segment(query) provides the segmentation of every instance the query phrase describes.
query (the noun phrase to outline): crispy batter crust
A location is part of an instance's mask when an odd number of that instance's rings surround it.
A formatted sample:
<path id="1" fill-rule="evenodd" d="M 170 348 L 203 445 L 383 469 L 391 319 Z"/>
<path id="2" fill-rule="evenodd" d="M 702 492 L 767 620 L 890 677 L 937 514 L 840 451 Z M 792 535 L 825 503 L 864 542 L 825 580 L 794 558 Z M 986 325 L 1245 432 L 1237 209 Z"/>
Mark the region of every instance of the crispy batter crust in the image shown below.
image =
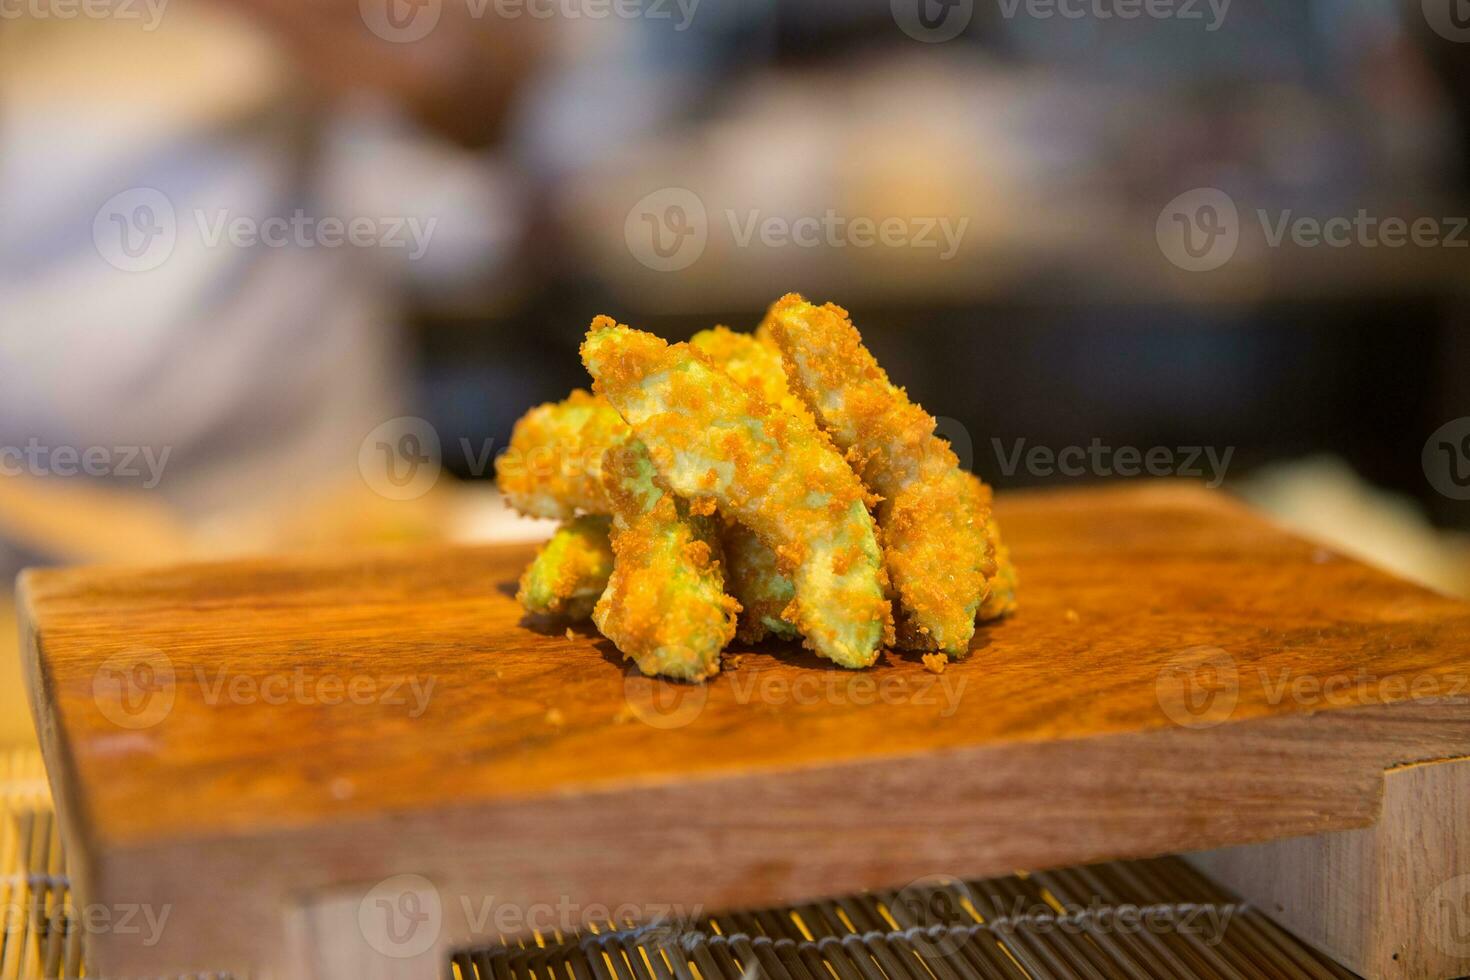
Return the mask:
<path id="1" fill-rule="evenodd" d="M 987 533 L 992 543 L 997 561 L 997 571 L 991 582 L 991 588 L 979 611 L 979 618 L 982 622 L 997 619 L 1015 612 L 1018 603 L 1016 595 L 1019 583 L 1019 576 L 1011 559 L 1009 549 L 1001 540 L 998 524 L 993 517 L 987 523 Z"/>
<path id="2" fill-rule="evenodd" d="M 556 616 L 574 622 L 588 619 L 597 600 L 602 594 L 612 573 L 614 556 L 610 540 L 610 519 L 605 516 L 586 515 L 564 523 L 541 549 L 520 580 L 517 598 L 529 613 Z"/>
<path id="3" fill-rule="evenodd" d="M 508 504 L 527 516 L 568 520 L 579 511 L 604 514 L 611 512 L 601 478 L 602 456 L 608 448 L 631 437 L 631 432 L 617 412 L 604 400 L 578 388 L 562 402 L 546 403 L 529 410 L 515 425 L 509 449 L 497 459 L 497 483 Z"/>
<path id="4" fill-rule="evenodd" d="M 725 593 L 717 519 L 693 515 L 687 503 L 666 490 L 657 480 L 654 468 L 642 443 L 635 439 L 609 448 L 601 470 L 613 513 L 612 547 L 616 556 L 612 576 L 592 615 L 598 627 L 626 657 L 631 657 L 644 674 L 700 681 L 719 672 L 719 653 L 734 636 L 739 604 Z"/>
<path id="5" fill-rule="evenodd" d="M 656 336 L 619 325 L 608 317 L 595 318 L 582 348 L 582 359 L 596 380 L 595 389 L 616 407 L 647 448 L 662 480 L 677 493 L 688 498 L 712 497 L 724 514 L 746 525 L 776 552 L 779 569 L 793 576 L 796 594 L 790 616 L 813 650 L 847 667 L 870 666 L 882 644 L 892 639 L 892 622 L 881 555 L 865 489 L 828 440 L 805 419 L 783 411 L 742 386 L 686 344 L 670 345 Z"/>
<path id="6" fill-rule="evenodd" d="M 728 522 L 721 536 L 726 558 L 726 587 L 739 601 L 742 608 L 737 636 L 742 642 L 758 643 L 769 635 L 785 640 L 793 640 L 800 637 L 796 627 L 782 618 L 795 596 L 795 587 L 790 577 L 780 572 L 775 554 L 756 534 L 737 522 Z"/>
<path id="7" fill-rule="evenodd" d="M 888 567 L 900 608 L 899 644 L 918 650 L 939 649 L 956 658 L 966 656 L 977 613 L 996 568 L 986 527 L 990 508 L 989 489 L 961 468 L 947 441 L 935 435 L 935 420 L 892 383 L 865 346 L 844 309 L 833 304 L 814 306 L 795 293 L 786 295 L 773 306 L 761 326 L 782 351 L 788 381 L 846 457 L 867 488 L 882 498 L 878 510 Z"/>
<path id="8" fill-rule="evenodd" d="M 779 350 L 768 337 L 763 340 L 749 334 L 739 333 L 722 325 L 695 334 L 689 341 L 690 345 L 742 385 L 759 393 L 768 403 L 816 424 L 805 404 L 789 387 Z"/>

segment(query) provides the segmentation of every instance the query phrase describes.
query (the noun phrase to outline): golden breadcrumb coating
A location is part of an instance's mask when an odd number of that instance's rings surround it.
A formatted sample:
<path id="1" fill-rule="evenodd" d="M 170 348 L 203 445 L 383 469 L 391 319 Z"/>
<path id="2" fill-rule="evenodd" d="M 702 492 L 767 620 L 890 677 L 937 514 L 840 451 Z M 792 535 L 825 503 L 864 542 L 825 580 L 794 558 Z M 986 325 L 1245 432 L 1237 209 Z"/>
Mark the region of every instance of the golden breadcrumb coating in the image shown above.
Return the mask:
<path id="1" fill-rule="evenodd" d="M 602 466 L 603 481 L 613 512 L 612 547 L 616 555 L 612 575 L 592 614 L 597 627 L 627 657 L 631 657 L 644 674 L 700 681 L 719 672 L 720 652 L 734 636 L 739 603 L 725 594 L 717 518 L 692 514 L 688 504 L 665 489 L 656 479 L 655 469 L 643 444 L 635 439 L 609 448 Z"/>
<path id="2" fill-rule="evenodd" d="M 992 517 L 987 523 L 987 533 L 993 545 L 997 563 L 997 571 L 991 582 L 991 590 L 979 609 L 979 620 L 984 621 L 997 619 L 1013 613 L 1017 607 L 1017 591 L 1019 579 L 1015 566 L 1011 560 L 1009 548 L 1002 542 L 997 521 Z M 1072 620 L 1077 615 L 1069 610 Z"/>
<path id="3" fill-rule="evenodd" d="M 790 577 L 780 571 L 775 553 L 753 532 L 737 522 L 729 522 L 725 527 L 722 536 L 726 562 L 726 587 L 742 606 L 737 637 L 743 642 L 758 643 L 769 635 L 785 640 L 795 640 L 800 636 L 794 625 L 784 620 L 782 615 L 795 597 L 795 587 Z"/>
<path id="4" fill-rule="evenodd" d="M 729 522 L 722 537 L 726 554 L 727 588 L 743 606 L 737 637 L 748 644 L 762 641 L 769 634 L 788 641 L 800 638 L 795 626 L 780 617 L 796 594 L 793 582 L 779 570 L 775 554 L 753 532 L 736 522 Z M 721 326 L 696 333 L 688 343 L 743 386 L 756 390 L 768 403 L 816 424 L 805 404 L 788 387 L 779 350 L 769 338 L 762 339 Z"/>
<path id="5" fill-rule="evenodd" d="M 602 456 L 608 448 L 632 436 L 619 414 L 604 400 L 578 388 L 564 401 L 540 405 L 526 413 L 515 425 L 508 450 L 497 459 L 497 483 L 508 504 L 527 516 L 568 520 L 579 511 L 607 514 L 610 508 L 601 478 Z"/>
<path id="6" fill-rule="evenodd" d="M 751 335 L 737 332 L 722 325 L 696 333 L 688 343 L 743 386 L 756 389 L 768 403 L 815 422 L 803 401 L 789 389 L 779 349 L 769 340 L 762 341 Z"/>
<path id="7" fill-rule="evenodd" d="M 670 345 L 656 336 L 622 326 L 607 317 L 594 318 L 581 354 L 596 383 L 594 388 L 611 402 L 646 446 L 662 480 L 675 492 L 689 499 L 711 497 L 725 515 L 746 525 L 775 551 L 781 571 L 793 576 L 796 596 L 782 618 L 794 623 L 812 649 L 844 666 L 861 667 L 873 664 L 881 645 L 892 640 L 892 614 L 886 595 L 887 581 L 865 490 L 830 442 L 805 419 L 783 411 L 742 386 L 686 344 Z"/>
<path id="8" fill-rule="evenodd" d="M 962 469 L 948 443 L 934 433 L 936 421 L 892 383 L 865 346 L 844 309 L 831 303 L 818 307 L 791 293 L 775 303 L 761 326 L 782 351 L 788 381 L 846 457 L 866 487 L 882 498 L 878 510 L 888 568 L 900 609 L 899 644 L 918 650 L 941 650 L 956 659 L 967 655 L 978 609 L 996 569 L 986 528 L 990 509 L 989 489 Z"/>
<path id="9" fill-rule="evenodd" d="M 540 550 L 521 578 L 517 598 L 527 611 L 534 614 L 556 616 L 575 622 L 588 619 L 597 600 L 605 589 L 613 569 L 613 550 L 609 539 L 610 518 L 598 515 L 584 515 L 563 524 Z"/>

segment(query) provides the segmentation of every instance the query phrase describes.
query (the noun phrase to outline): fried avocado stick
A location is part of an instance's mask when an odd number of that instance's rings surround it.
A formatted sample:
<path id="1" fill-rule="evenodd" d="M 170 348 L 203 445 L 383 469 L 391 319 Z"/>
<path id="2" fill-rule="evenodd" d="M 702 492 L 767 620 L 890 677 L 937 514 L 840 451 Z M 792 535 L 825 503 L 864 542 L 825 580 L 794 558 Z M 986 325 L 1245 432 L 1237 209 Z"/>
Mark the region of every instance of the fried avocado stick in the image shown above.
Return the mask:
<path id="1" fill-rule="evenodd" d="M 782 352 L 788 380 L 846 456 L 866 487 L 882 498 L 878 511 L 888 566 L 900 608 L 900 644 L 911 649 L 940 649 L 956 660 L 967 655 L 978 609 L 996 569 L 986 529 L 990 505 L 988 488 L 962 469 L 948 443 L 934 434 L 935 420 L 892 384 L 863 343 L 844 310 L 834 305 L 815 306 L 790 293 L 773 305 L 763 325 Z"/>
<path id="2" fill-rule="evenodd" d="M 609 449 L 602 465 L 603 481 L 614 512 L 612 546 L 616 556 L 611 577 L 592 614 L 600 631 L 645 674 L 700 681 L 719 672 L 720 652 L 734 636 L 739 603 L 725 594 L 716 518 L 691 514 L 689 504 L 658 485 L 655 469 L 642 442 L 631 440 Z"/>
<path id="3" fill-rule="evenodd" d="M 788 641 L 800 638 L 794 625 L 780 618 L 796 594 L 793 582 L 778 569 L 776 556 L 753 532 L 736 522 L 729 522 L 722 536 L 726 556 L 727 588 L 743 606 L 737 636 L 744 642 L 760 642 L 769 634 Z M 770 404 L 815 423 L 804 403 L 788 389 L 779 349 L 771 342 L 719 326 L 694 334 L 689 345 L 707 357 L 740 384 L 759 393 Z"/>
<path id="4" fill-rule="evenodd" d="M 656 336 L 619 325 L 606 316 L 593 319 L 581 356 L 601 392 L 618 410 L 647 448 L 661 478 L 673 491 L 693 501 L 708 497 L 728 516 L 746 525 L 776 552 L 782 572 L 792 575 L 796 597 L 789 617 L 815 652 L 847 667 L 872 665 L 882 644 L 892 639 L 891 610 L 885 594 L 886 579 L 865 490 L 830 442 L 805 420 L 787 413 L 752 394 L 685 344 L 670 345 Z"/>
<path id="5" fill-rule="evenodd" d="M 755 643 L 773 635 L 782 640 L 795 640 L 800 636 L 795 626 L 782 618 L 795 596 L 795 586 L 791 579 L 779 570 L 775 553 L 750 530 L 737 522 L 729 522 L 722 533 L 726 565 L 726 588 L 739 602 L 742 608 L 737 636 L 742 642 Z"/>
<path id="6" fill-rule="evenodd" d="M 554 616 L 574 622 L 586 620 L 591 616 L 594 605 L 605 589 L 613 569 L 613 552 L 609 537 L 610 518 L 600 515 L 584 515 L 562 524 L 542 548 L 521 578 L 517 598 L 529 613 Z"/>
<path id="7" fill-rule="evenodd" d="M 610 404 L 580 388 L 561 402 L 543 404 L 530 410 L 515 425 L 508 450 L 497 461 L 497 483 L 508 504 L 526 516 L 567 520 L 579 511 L 606 514 L 611 510 L 601 478 L 602 457 L 608 448 L 631 437 L 630 430 Z"/>
<path id="8" fill-rule="evenodd" d="M 1017 571 L 1010 558 L 1009 548 L 1001 541 L 998 525 L 993 516 L 987 523 L 987 533 L 993 545 L 997 563 L 997 572 L 991 582 L 991 590 L 981 605 L 978 616 L 982 622 L 1001 618 L 1014 612 L 1017 606 L 1016 592 L 1019 582 Z"/>
<path id="9" fill-rule="evenodd" d="M 803 401 L 789 389 L 780 352 L 773 342 L 735 331 L 721 325 L 695 334 L 689 341 L 690 346 L 707 357 L 740 384 L 756 390 L 772 405 L 816 423 Z"/>

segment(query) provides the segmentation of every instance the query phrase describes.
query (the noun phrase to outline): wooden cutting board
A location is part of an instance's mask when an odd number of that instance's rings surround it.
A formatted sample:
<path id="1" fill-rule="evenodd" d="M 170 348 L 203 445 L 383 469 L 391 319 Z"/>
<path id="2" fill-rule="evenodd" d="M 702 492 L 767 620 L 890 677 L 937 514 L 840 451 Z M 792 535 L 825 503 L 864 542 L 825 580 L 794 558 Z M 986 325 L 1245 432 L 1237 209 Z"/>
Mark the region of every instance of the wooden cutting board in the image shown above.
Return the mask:
<path id="1" fill-rule="evenodd" d="M 31 698 L 83 903 L 171 907 L 160 938 L 104 929 L 89 940 L 103 972 L 274 969 L 286 976 L 328 975 L 333 968 L 301 951 L 337 945 L 340 959 L 382 953 L 368 926 L 383 878 L 418 874 L 430 890 L 403 907 L 435 913 L 433 943 L 346 975 L 417 975 L 449 945 L 505 927 L 485 907 L 720 907 L 783 902 L 941 875 L 973 876 L 1276 839 L 1374 824 L 1387 768 L 1470 754 L 1470 608 L 1283 533 L 1222 495 L 1176 484 L 1005 496 L 997 507 L 1023 578 L 1019 615 L 980 630 L 971 657 L 936 676 L 911 655 L 889 654 L 872 670 L 850 673 L 783 646 L 738 651 L 720 677 L 703 688 L 639 678 L 595 632 L 524 623 L 512 590 L 532 550 L 522 546 L 441 549 L 136 570 L 77 569 L 26 573 L 19 592 Z"/>

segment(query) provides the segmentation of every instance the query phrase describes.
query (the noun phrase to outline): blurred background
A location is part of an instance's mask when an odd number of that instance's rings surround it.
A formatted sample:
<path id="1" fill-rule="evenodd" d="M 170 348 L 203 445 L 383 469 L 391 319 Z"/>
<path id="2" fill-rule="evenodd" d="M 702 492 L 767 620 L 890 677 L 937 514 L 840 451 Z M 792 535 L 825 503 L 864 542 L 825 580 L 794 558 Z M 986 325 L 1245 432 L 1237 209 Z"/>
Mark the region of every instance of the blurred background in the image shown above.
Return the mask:
<path id="1" fill-rule="evenodd" d="M 493 493 L 493 461 L 523 410 L 587 384 L 576 346 L 594 313 L 678 339 L 717 322 L 748 330 L 784 291 L 844 304 L 891 376 L 934 413 L 976 471 L 1000 490 L 1158 477 L 1223 485 L 1293 526 L 1442 590 L 1470 595 L 1470 280 L 1470 21 L 1455 0 L 828 0 L 0 0 L 0 575 L 34 564 L 152 562 L 403 541 L 538 538 L 549 528 L 510 516 Z M 8 600 L 0 600 L 0 739 L 29 737 Z"/>

